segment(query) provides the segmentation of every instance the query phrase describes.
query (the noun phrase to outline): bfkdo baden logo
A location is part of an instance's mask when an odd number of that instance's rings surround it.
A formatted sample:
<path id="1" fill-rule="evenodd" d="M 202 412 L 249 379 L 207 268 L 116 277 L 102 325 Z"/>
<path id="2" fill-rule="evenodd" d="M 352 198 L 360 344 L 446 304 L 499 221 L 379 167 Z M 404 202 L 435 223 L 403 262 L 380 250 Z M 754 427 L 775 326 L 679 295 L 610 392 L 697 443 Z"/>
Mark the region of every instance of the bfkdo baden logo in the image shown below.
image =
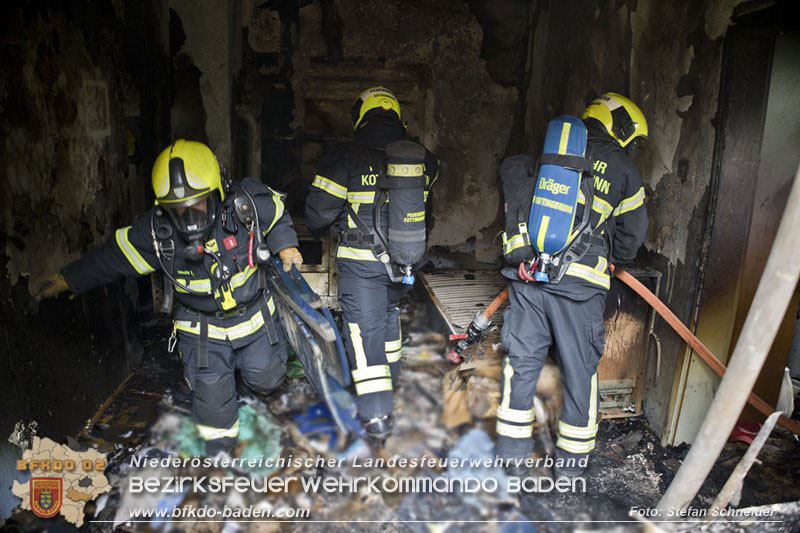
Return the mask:
<path id="1" fill-rule="evenodd" d="M 54 516 L 58 513 L 62 506 L 63 498 L 63 478 L 33 477 L 29 479 L 30 487 L 30 506 L 33 513 L 37 516 L 44 518 L 49 518 Z"/>

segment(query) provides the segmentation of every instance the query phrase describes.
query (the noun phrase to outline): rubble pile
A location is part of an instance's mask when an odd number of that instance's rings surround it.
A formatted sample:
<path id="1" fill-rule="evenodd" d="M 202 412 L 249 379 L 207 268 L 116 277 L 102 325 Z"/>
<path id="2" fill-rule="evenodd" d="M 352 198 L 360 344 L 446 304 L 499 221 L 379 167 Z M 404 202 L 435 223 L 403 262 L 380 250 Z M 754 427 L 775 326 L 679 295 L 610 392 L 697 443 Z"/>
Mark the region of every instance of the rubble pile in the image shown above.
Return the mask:
<path id="1" fill-rule="evenodd" d="M 359 438 L 337 448 L 336 428 L 325 406 L 297 367 L 279 390 L 266 398 L 243 398 L 240 402 L 241 439 L 234 457 L 311 458 L 322 456 L 338 466 L 261 468 L 133 467 L 135 458 L 191 457 L 203 454 L 202 444 L 190 422 L 191 397 L 182 380 L 181 362 L 163 351 L 164 330 L 150 345 L 150 355 L 127 383 L 69 443 L 75 449 L 93 447 L 109 455 L 107 477 L 114 490 L 85 505 L 87 528 L 106 531 L 112 526 L 130 530 L 234 532 L 291 530 L 304 531 L 370 531 L 379 526 L 384 531 L 430 531 L 432 527 L 448 531 L 533 531 L 528 520 L 628 520 L 631 507 L 653 507 L 673 477 L 689 447 L 664 448 L 641 417 L 603 420 L 597 439 L 597 446 L 586 474 L 586 492 L 511 494 L 505 491 L 505 474 L 501 468 L 370 466 L 368 461 L 393 458 L 494 459 L 494 416 L 499 400 L 503 351 L 496 328 L 470 349 L 469 358 L 456 368 L 445 360 L 447 341 L 443 335 L 431 331 L 422 304 L 409 300 L 403 303 L 404 366 L 395 400 L 395 432 L 382 450 Z M 378 493 L 362 488 L 354 492 L 304 491 L 300 482 L 288 483 L 284 492 L 198 493 L 189 485 L 179 492 L 130 493 L 132 477 L 172 478 L 182 476 L 244 476 L 259 482 L 294 476 L 305 478 L 376 476 L 381 478 L 428 477 L 498 479 L 500 491 L 468 493 L 411 492 Z M 746 481 L 740 505 L 751 506 L 778 501 L 800 500 L 800 462 L 797 458 L 797 441 L 778 429 L 762 451 L 763 464 L 755 466 Z M 131 522 L 132 509 L 189 509 L 203 506 L 258 509 L 278 513 L 303 508 L 312 509 L 309 519 L 268 522 L 205 521 L 200 518 Z M 537 456 L 544 455 L 542 436 L 558 419 L 562 399 L 557 365 L 549 362 L 536 389 L 547 423 L 537 426 Z M 695 504 L 707 507 L 747 447 L 742 443 L 729 443 Z M 12 520 L 35 528 L 36 518 L 22 510 Z M 535 526 L 540 530 L 561 530 L 558 522 Z"/>

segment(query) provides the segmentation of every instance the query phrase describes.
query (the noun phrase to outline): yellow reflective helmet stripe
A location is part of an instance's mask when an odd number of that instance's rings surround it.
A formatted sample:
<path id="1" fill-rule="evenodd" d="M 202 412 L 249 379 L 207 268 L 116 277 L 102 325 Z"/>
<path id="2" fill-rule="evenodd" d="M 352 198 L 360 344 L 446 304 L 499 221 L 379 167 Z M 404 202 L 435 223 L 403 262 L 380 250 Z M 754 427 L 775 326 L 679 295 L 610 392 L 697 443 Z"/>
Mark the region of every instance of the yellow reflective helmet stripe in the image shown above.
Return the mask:
<path id="1" fill-rule="evenodd" d="M 634 195 L 623 200 L 614 211 L 614 215 L 617 216 L 634 210 L 643 205 L 645 196 L 644 187 L 641 187 Z"/>
<path id="2" fill-rule="evenodd" d="M 347 199 L 347 188 L 342 186 L 335 182 L 317 174 L 312 182 L 312 186 L 319 188 L 338 198 L 343 199 Z"/>
<path id="3" fill-rule="evenodd" d="M 192 196 L 200 196 L 214 190 L 218 191 L 221 199 L 225 198 L 221 172 L 218 161 L 209 147 L 200 142 L 178 139 L 162 151 L 156 159 L 151 174 L 151 184 L 157 199 L 155 203 L 162 203 L 169 202 L 164 198 L 169 195 L 171 183 L 169 171 L 169 163 L 171 159 L 180 158 L 183 162 L 187 184 L 196 191 L 203 191 L 198 194 L 196 193 Z M 182 202 L 192 197 L 188 197 L 171 200 Z"/>
<path id="4" fill-rule="evenodd" d="M 141 275 L 151 273 L 155 271 L 139 253 L 128 238 L 128 233 L 133 227 L 129 226 L 117 230 L 115 234 L 116 242 L 119 248 L 136 272 Z"/>
<path id="5" fill-rule="evenodd" d="M 584 120 L 590 118 L 599 121 L 609 134 L 623 147 L 627 146 L 630 142 L 639 137 L 647 138 L 649 133 L 647 122 L 640 108 L 628 98 L 620 94 L 609 92 L 592 101 L 586 108 L 581 116 Z M 612 113 L 620 107 L 625 110 L 633 126 L 633 131 L 627 138 L 621 139 L 614 133 L 615 127 Z"/>
<path id="6" fill-rule="evenodd" d="M 377 86 L 365 90 L 358 96 L 361 103 L 358 113 L 358 117 L 354 121 L 353 128 L 357 129 L 366 113 L 373 109 L 382 108 L 388 111 L 394 111 L 397 115 L 398 119 L 402 118 L 399 102 L 392 92 L 381 86 Z"/>

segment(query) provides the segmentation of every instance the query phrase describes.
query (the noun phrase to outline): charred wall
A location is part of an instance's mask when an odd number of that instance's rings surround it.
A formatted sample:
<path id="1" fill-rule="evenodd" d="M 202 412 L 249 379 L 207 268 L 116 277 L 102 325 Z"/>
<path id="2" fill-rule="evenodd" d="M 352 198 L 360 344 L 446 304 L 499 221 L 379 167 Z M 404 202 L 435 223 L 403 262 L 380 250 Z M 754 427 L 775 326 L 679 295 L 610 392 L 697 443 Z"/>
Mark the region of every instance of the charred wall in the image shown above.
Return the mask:
<path id="1" fill-rule="evenodd" d="M 137 311 L 140 288 L 135 281 L 117 283 L 78 298 L 62 297 L 37 304 L 29 296 L 28 281 L 57 269 L 112 236 L 115 228 L 127 225 L 134 213 L 144 208 L 150 165 L 164 138 L 166 105 L 159 96 L 166 74 L 158 21 L 164 16 L 156 1 L 125 6 L 118 2 L 80 2 L 42 4 L 7 1 L 0 8 L 1 33 L 0 54 L 5 74 L 0 79 L 0 250 L 0 296 L 3 302 L 0 312 L 0 434 L 2 441 L 3 484 L 9 484 L 5 469 L 13 453 L 5 441 L 18 422 L 26 426 L 36 421 L 39 434 L 59 440 L 78 431 L 85 421 L 128 375 L 141 356 Z"/>
<path id="2" fill-rule="evenodd" d="M 584 2 L 560 2 L 545 0 L 537 2 L 525 120 L 525 143 L 531 154 L 539 151 L 547 119 L 562 112 L 578 114 L 591 99 L 608 90 L 630 95 L 648 117 L 651 136 L 635 158 L 644 178 L 651 227 L 636 265 L 655 268 L 664 274 L 660 296 L 685 323 L 692 323 L 708 221 L 708 205 L 711 187 L 723 39 L 737 1 L 694 0 L 680 3 L 627 0 L 596 0 Z M 682 342 L 660 318 L 655 329 L 661 341 L 663 359 L 659 377 L 655 376 L 654 352 L 649 353 L 645 410 L 655 430 L 660 431 L 666 419 L 676 365 L 685 350 Z"/>
<path id="3" fill-rule="evenodd" d="M 433 225 L 429 243 L 435 247 L 463 252 L 468 260 L 489 266 L 498 259 L 496 243 L 492 244 L 501 207 L 497 175 L 498 167 L 512 140 L 520 140 L 514 129 L 521 130 L 521 89 L 528 80 L 524 74 L 527 54 L 529 1 L 468 2 L 429 0 L 419 2 L 322 0 L 309 2 L 283 2 L 243 3 L 243 65 L 238 100 L 261 124 L 261 172 L 266 182 L 298 196 L 312 181 L 319 156 L 353 135 L 348 111 L 361 90 L 381 83 L 396 92 L 401 101 L 410 132 L 441 158 L 443 170 L 433 198 Z"/>

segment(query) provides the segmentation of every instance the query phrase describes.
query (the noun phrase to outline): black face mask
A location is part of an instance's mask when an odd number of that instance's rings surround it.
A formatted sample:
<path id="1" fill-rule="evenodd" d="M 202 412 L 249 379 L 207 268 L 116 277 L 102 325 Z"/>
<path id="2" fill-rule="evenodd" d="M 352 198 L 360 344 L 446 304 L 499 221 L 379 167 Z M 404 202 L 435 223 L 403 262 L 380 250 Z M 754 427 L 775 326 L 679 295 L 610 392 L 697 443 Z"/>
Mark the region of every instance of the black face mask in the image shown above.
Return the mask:
<path id="1" fill-rule="evenodd" d="M 212 193 L 205 196 L 201 197 L 195 202 L 189 205 L 178 206 L 172 207 L 164 206 L 172 221 L 178 233 L 184 238 L 189 241 L 204 241 L 213 225 L 216 217 L 216 212 L 218 204 L 216 193 Z"/>

